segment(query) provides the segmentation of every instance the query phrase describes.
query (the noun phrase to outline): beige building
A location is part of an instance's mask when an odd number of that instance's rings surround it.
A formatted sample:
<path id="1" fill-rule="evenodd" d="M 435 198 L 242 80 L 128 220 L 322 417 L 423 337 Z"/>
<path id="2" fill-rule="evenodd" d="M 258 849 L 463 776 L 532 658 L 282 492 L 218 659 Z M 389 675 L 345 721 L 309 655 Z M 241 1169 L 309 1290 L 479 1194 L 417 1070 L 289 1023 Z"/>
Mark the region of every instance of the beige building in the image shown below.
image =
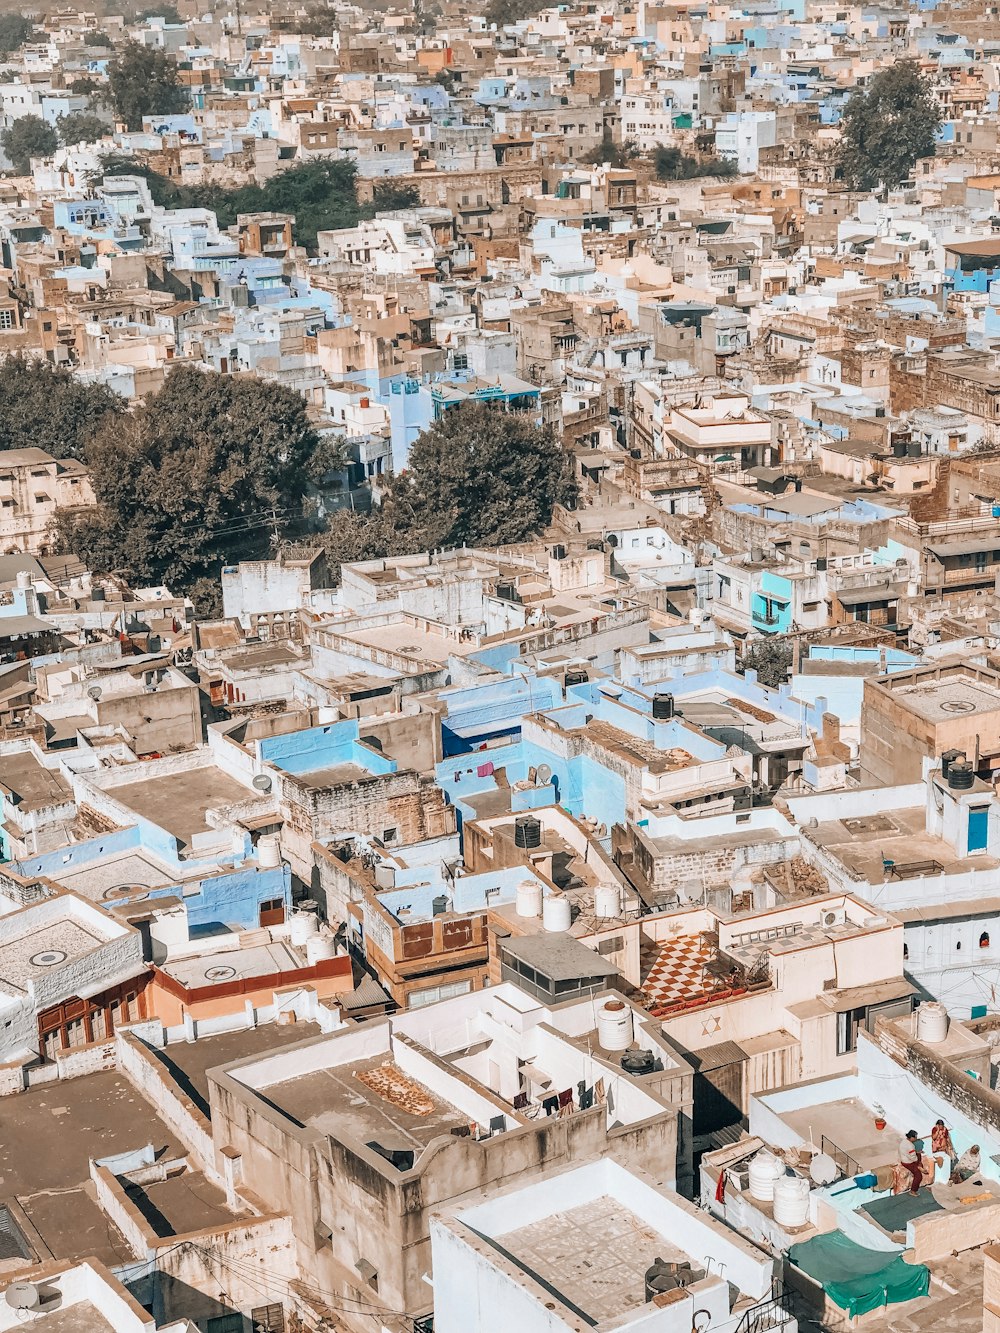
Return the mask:
<path id="1" fill-rule="evenodd" d="M 0 554 L 19 552 L 45 553 L 49 540 L 49 530 L 58 509 L 91 506 L 95 501 L 87 469 L 77 460 L 56 460 L 42 449 L 0 450 Z"/>

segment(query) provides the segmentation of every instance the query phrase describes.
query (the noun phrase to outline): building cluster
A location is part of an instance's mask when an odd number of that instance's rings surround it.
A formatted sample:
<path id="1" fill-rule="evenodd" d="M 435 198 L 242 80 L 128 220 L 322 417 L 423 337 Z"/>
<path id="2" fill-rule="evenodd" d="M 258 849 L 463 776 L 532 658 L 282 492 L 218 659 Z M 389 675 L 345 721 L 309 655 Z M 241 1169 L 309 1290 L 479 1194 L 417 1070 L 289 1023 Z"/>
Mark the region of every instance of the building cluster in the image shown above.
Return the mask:
<path id="1" fill-rule="evenodd" d="M 549 426 L 573 460 L 580 493 L 534 542 L 332 563 L 295 546 L 219 569 L 222 615 L 198 619 L 186 595 L 53 553 L 53 516 L 95 503 L 85 463 L 36 448 L 0 449 L 0 1330 L 31 1322 L 47 1333 L 689 1333 L 1000 1329 L 1000 172 L 996 12 L 922 0 L 908 7 L 752 0 L 744 8 L 589 0 L 498 25 L 449 2 L 431 7 L 249 10 L 142 20 L 53 12 L 4 64 L 2 124 L 93 112 L 117 44 L 129 37 L 172 57 L 191 105 L 130 130 L 106 108 L 103 139 L 64 146 L 0 181 L 0 355 L 38 356 L 137 403 L 181 364 L 273 380 L 304 394 L 318 430 L 345 443 L 349 462 L 316 488 L 320 513 L 372 507 L 422 431 L 459 404 L 478 400 Z M 840 119 L 852 93 L 905 57 L 918 63 L 942 110 L 936 148 L 898 189 L 853 191 L 839 168 Z M 306 239 L 292 213 L 240 213 L 230 226 L 182 191 L 263 186 L 309 161 L 352 164 L 358 220 Z"/>

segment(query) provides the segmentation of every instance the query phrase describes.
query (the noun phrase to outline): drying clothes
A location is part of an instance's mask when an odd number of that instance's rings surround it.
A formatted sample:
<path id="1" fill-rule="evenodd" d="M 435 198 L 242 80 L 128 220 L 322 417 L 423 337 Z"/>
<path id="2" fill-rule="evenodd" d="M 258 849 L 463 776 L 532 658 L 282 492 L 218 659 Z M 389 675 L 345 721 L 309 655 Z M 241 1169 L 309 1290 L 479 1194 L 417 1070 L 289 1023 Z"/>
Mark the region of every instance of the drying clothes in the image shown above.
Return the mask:
<path id="1" fill-rule="evenodd" d="M 542 1102 L 542 1107 L 548 1117 L 559 1110 L 559 1098 L 553 1094 L 544 1098 Z"/>
<path id="2" fill-rule="evenodd" d="M 515 1097 L 513 1103 L 514 1110 L 522 1110 L 528 1106 L 528 1093 L 524 1092 L 519 1092 Z"/>
<path id="3" fill-rule="evenodd" d="M 584 1088 L 579 1097 L 579 1108 L 581 1111 L 592 1108 L 594 1102 L 594 1090 L 591 1088 Z"/>
<path id="4" fill-rule="evenodd" d="M 594 1094 L 595 1100 L 598 1105 L 603 1105 L 605 1102 L 605 1085 L 604 1078 L 600 1077 L 594 1085 Z"/>
<path id="5" fill-rule="evenodd" d="M 560 1110 L 573 1102 L 573 1090 L 571 1088 L 560 1092 L 558 1095 L 558 1103 Z"/>
<path id="6" fill-rule="evenodd" d="M 494 772 L 494 766 L 492 762 L 488 761 L 479 765 L 476 771 L 478 777 L 492 776 Z"/>

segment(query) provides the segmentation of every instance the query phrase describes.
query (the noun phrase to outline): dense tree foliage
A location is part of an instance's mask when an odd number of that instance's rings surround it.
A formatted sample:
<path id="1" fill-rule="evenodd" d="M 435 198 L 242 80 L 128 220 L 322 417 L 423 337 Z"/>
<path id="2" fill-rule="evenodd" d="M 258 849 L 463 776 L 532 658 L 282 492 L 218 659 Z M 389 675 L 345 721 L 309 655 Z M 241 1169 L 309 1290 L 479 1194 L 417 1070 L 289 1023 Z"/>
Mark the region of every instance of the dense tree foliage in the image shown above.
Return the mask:
<path id="1" fill-rule="evenodd" d="M 635 140 L 628 139 L 620 143 L 615 141 L 609 131 L 605 130 L 601 143 L 595 148 L 581 157 L 581 161 L 591 164 L 608 164 L 614 168 L 624 168 L 639 155 L 639 147 Z"/>
<path id="2" fill-rule="evenodd" d="M 125 122 L 129 131 L 140 131 L 144 116 L 169 115 L 183 111 L 188 106 L 188 94 L 178 83 L 176 63 L 163 52 L 129 41 L 119 48 L 108 66 L 110 100 L 119 119 Z"/>
<path id="3" fill-rule="evenodd" d="M 19 13 L 7 13 L 0 16 L 0 54 L 8 54 L 20 48 L 33 34 L 34 30 L 32 22 Z"/>
<path id="4" fill-rule="evenodd" d="M 788 680 L 793 655 L 791 643 L 783 639 L 763 639 L 754 641 L 743 655 L 742 664 L 744 670 L 751 669 L 755 671 L 760 684 L 770 688 L 776 688 Z"/>
<path id="5" fill-rule="evenodd" d="M 76 553 L 95 571 L 122 570 L 132 580 L 163 582 L 184 590 L 204 575 L 217 578 L 220 565 L 230 560 L 260 556 L 268 550 L 272 528 L 299 516 L 311 462 L 320 442 L 307 417 L 305 400 L 297 392 L 269 381 L 228 377 L 179 365 L 162 388 L 129 414 L 104 423 L 86 449 L 98 505 L 94 510 L 61 515 L 56 529 L 61 549 Z"/>
<path id="6" fill-rule="evenodd" d="M 85 458 L 89 441 L 108 417 L 120 415 L 124 409 L 123 401 L 105 386 L 84 384 L 68 370 L 54 368 L 49 362 L 12 356 L 0 363 L 0 427 L 5 448 L 41 448 L 58 458 Z"/>
<path id="7" fill-rule="evenodd" d="M 11 126 L 0 132 L 0 145 L 18 174 L 25 175 L 30 172 L 30 158 L 50 156 L 58 148 L 59 140 L 55 129 L 39 116 L 30 114 L 16 119 Z"/>
<path id="8" fill-rule="evenodd" d="M 169 208 L 208 208 L 215 212 L 221 229 L 232 226 L 240 214 L 258 212 L 292 213 L 295 217 L 294 235 L 296 242 L 314 250 L 318 231 L 352 227 L 363 217 L 419 204 L 417 190 L 388 183 L 375 186 L 373 203 L 361 206 L 356 195 L 354 165 L 346 161 L 322 159 L 294 165 L 272 177 L 263 186 L 249 185 L 234 189 L 211 186 L 179 186 L 134 158 L 111 154 L 102 159 L 102 174 L 142 175 L 147 181 L 155 204 Z"/>
<path id="9" fill-rule="evenodd" d="M 167 24 L 179 26 L 183 21 L 177 9 L 173 4 L 168 3 L 163 5 L 145 8 L 136 14 L 135 22 L 140 23 L 151 19 L 160 18 Z"/>
<path id="10" fill-rule="evenodd" d="M 685 180 L 708 176 L 724 178 L 735 176 L 738 172 L 736 164 L 730 160 L 713 157 L 699 157 L 686 154 L 678 147 L 659 145 L 653 155 L 653 166 L 657 179 L 663 181 Z"/>
<path id="11" fill-rule="evenodd" d="M 526 541 L 536 536 L 550 523 L 554 504 L 572 501 L 577 493 L 570 456 L 563 452 L 551 430 L 536 426 L 527 416 L 485 404 L 467 404 L 447 412 L 419 436 L 411 448 L 408 470 L 389 484 L 381 507 L 369 515 L 339 514 L 324 543 L 333 559 L 340 562 L 454 546 L 493 546 Z"/>
<path id="12" fill-rule="evenodd" d="M 76 145 L 82 143 L 94 143 L 111 132 L 111 127 L 99 117 L 86 111 L 68 113 L 58 117 L 56 126 L 59 138 L 63 145 Z"/>
<path id="13" fill-rule="evenodd" d="M 536 15 L 546 6 L 548 0 L 488 0 L 483 14 L 488 24 L 502 27 Z"/>
<path id="14" fill-rule="evenodd" d="M 913 61 L 903 60 L 875 74 L 866 88 L 856 91 L 847 102 L 841 122 L 840 159 L 845 180 L 856 189 L 894 188 L 909 176 L 917 160 L 935 152 L 935 136 L 941 122 L 941 114 L 931 86 Z"/>

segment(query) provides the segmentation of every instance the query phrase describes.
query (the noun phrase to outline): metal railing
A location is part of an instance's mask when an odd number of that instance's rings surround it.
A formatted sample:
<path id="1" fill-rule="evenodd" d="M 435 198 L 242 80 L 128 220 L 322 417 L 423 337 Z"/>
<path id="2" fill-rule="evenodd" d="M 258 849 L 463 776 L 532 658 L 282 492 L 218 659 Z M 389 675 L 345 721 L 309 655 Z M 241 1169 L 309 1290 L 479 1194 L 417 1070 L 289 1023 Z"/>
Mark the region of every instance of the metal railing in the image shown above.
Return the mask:
<path id="1" fill-rule="evenodd" d="M 792 1293 L 788 1291 L 777 1278 L 773 1283 L 771 1296 L 760 1301 L 745 1312 L 734 1333 L 770 1333 L 774 1330 L 781 1330 L 794 1321 L 795 1316 L 792 1306 Z"/>
<path id="2" fill-rule="evenodd" d="M 845 1177 L 851 1177 L 861 1174 L 860 1163 L 825 1135 L 822 1134 L 820 1147 L 822 1152 L 831 1158 Z"/>

